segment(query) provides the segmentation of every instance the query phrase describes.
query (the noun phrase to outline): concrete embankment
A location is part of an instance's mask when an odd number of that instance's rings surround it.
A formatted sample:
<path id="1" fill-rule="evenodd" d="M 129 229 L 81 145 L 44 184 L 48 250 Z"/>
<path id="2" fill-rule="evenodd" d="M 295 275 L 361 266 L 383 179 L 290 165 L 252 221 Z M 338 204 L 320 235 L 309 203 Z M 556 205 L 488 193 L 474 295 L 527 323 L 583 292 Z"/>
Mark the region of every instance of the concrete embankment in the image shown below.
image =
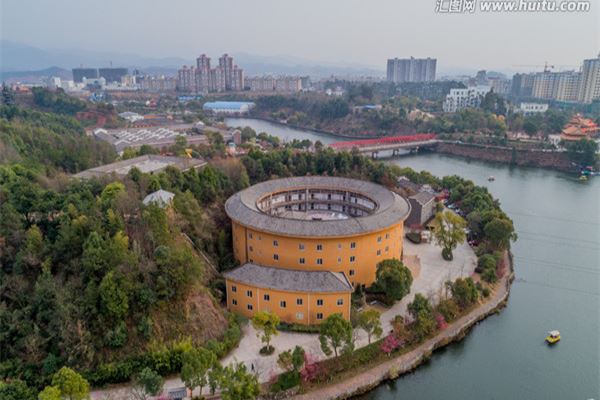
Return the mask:
<path id="1" fill-rule="evenodd" d="M 573 172 L 577 170 L 572 164 L 565 152 L 549 151 L 544 151 L 536 149 L 518 149 L 509 147 L 461 143 L 439 142 L 432 150 L 438 153 L 454 155 L 466 158 L 480 160 L 503 163 L 518 166 L 548 168 L 554 169 L 566 172 Z"/>
<path id="2" fill-rule="evenodd" d="M 513 272 L 503 277 L 499 282 L 491 298 L 472 311 L 450 324 L 447 328 L 409 352 L 392 359 L 347 379 L 328 386 L 324 386 L 312 391 L 292 397 L 297 400 L 306 400 L 323 399 L 332 400 L 345 399 L 365 393 L 373 389 L 388 379 L 393 379 L 411 371 L 430 358 L 434 351 L 451 343 L 462 340 L 473 326 L 487 317 L 498 312 L 505 306 L 508 300 Z"/>

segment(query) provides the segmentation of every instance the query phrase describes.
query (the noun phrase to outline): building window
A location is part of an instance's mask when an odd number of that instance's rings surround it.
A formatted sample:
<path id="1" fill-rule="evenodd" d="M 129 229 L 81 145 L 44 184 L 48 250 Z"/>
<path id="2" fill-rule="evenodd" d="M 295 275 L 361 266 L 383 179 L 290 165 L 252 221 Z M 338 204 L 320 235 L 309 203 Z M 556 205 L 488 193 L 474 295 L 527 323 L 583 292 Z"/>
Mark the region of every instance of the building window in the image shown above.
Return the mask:
<path id="1" fill-rule="evenodd" d="M 316 261 L 317 265 L 321 265 L 323 264 L 323 260 L 322 258 L 318 258 Z"/>
<path id="2" fill-rule="evenodd" d="M 249 251 L 252 252 L 253 251 L 253 247 L 251 246 L 249 246 Z"/>
<path id="3" fill-rule="evenodd" d="M 377 252 L 377 256 L 380 256 L 381 254 L 381 249 L 378 249 Z"/>
<path id="4" fill-rule="evenodd" d="M 303 313 L 299 312 L 300 313 L 296 313 L 296 319 L 298 320 L 302 320 L 304 317 Z"/>
<path id="5" fill-rule="evenodd" d="M 232 299 L 232 305 L 237 305 L 237 300 L 236 299 Z"/>
<path id="6" fill-rule="evenodd" d="M 236 291 L 237 293 L 237 287 L 234 285 L 231 286 L 231 291 L 235 293 Z"/>
<path id="7" fill-rule="evenodd" d="M 386 233 L 385 235 L 385 239 L 389 239 L 389 235 L 390 237 L 389 233 Z"/>
<path id="8" fill-rule="evenodd" d="M 317 320 L 322 320 L 323 318 L 323 313 L 317 313 L 316 316 Z"/>
<path id="9" fill-rule="evenodd" d="M 322 251 L 323 249 L 323 248 L 322 244 L 317 244 L 316 249 L 318 251 Z"/>
<path id="10" fill-rule="evenodd" d="M 280 301 L 280 307 L 282 308 L 286 308 L 286 301 Z"/>
<path id="11" fill-rule="evenodd" d="M 382 241 L 382 237 L 380 235 L 379 237 L 378 235 L 377 240 L 378 243 Z"/>
<path id="12" fill-rule="evenodd" d="M 261 239 L 262 241 L 262 238 L 260 234 L 258 237 L 259 242 Z"/>
<path id="13" fill-rule="evenodd" d="M 305 248 L 304 244 L 302 243 L 300 243 L 298 247 L 299 247 L 299 250 L 304 250 Z"/>
<path id="14" fill-rule="evenodd" d="M 270 295 L 268 294 L 264 294 L 263 299 L 264 297 L 264 301 L 270 301 Z"/>
<path id="15" fill-rule="evenodd" d="M 253 295 L 251 290 L 247 290 L 246 294 L 248 298 L 249 297 L 252 297 Z"/>
<path id="16" fill-rule="evenodd" d="M 248 310 L 253 310 L 253 305 L 252 304 L 248 304 L 247 307 Z"/>
<path id="17" fill-rule="evenodd" d="M 354 269 L 350 269 L 349 272 L 349 276 L 353 276 L 355 275 L 355 271 Z"/>
<path id="18" fill-rule="evenodd" d="M 317 306 L 323 306 L 323 299 L 317 299 Z"/>
<path id="19" fill-rule="evenodd" d="M 355 262 L 355 256 L 350 256 L 350 262 Z"/>
<path id="20" fill-rule="evenodd" d="M 274 254 L 273 257 L 273 259 L 277 261 L 278 259 L 279 261 L 279 257 L 278 254 Z"/>
<path id="21" fill-rule="evenodd" d="M 276 247 L 278 246 L 278 241 L 276 240 L 273 241 L 273 246 Z"/>
<path id="22" fill-rule="evenodd" d="M 389 246 L 386 246 L 385 248 L 385 252 L 389 252 Z"/>
<path id="23" fill-rule="evenodd" d="M 344 303 L 343 299 L 341 298 L 337 300 L 337 304 L 338 306 L 342 306 Z"/>
<path id="24" fill-rule="evenodd" d="M 305 258 L 300 258 L 299 261 L 300 264 L 305 264 Z"/>
<path id="25" fill-rule="evenodd" d="M 296 303 L 298 305 L 302 305 L 303 303 L 303 299 L 301 298 L 297 298 Z"/>
<path id="26" fill-rule="evenodd" d="M 250 232 L 248 235 L 249 239 L 252 239 L 253 238 L 253 234 Z"/>
<path id="27" fill-rule="evenodd" d="M 338 257 L 338 263 L 341 263 L 342 262 L 342 258 L 340 257 Z"/>
<path id="28" fill-rule="evenodd" d="M 342 244 L 340 243 L 338 243 L 338 249 L 342 249 Z"/>
<path id="29" fill-rule="evenodd" d="M 355 242 L 351 242 L 350 244 L 350 248 L 353 249 L 357 248 L 356 247 L 356 243 Z"/>

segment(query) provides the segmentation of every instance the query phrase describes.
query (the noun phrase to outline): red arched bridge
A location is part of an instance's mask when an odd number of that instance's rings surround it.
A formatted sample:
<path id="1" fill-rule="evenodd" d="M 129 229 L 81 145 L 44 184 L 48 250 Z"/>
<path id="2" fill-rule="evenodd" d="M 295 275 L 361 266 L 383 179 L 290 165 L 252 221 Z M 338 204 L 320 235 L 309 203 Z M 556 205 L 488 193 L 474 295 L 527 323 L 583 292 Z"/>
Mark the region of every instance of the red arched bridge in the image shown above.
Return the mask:
<path id="1" fill-rule="evenodd" d="M 355 148 L 361 153 L 370 153 L 375 159 L 379 151 L 392 151 L 394 156 L 398 150 L 417 150 L 420 148 L 435 145 L 438 141 L 435 134 L 416 134 L 412 135 L 393 136 L 377 138 L 349 141 L 337 142 L 329 144 L 331 148 L 337 151 L 348 151 Z"/>

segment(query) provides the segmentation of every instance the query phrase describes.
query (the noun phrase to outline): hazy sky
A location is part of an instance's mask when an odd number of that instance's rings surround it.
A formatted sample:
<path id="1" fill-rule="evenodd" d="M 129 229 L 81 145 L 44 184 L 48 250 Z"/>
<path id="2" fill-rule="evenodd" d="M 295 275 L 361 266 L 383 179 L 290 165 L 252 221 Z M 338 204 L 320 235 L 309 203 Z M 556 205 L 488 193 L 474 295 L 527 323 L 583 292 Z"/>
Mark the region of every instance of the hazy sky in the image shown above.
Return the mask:
<path id="1" fill-rule="evenodd" d="M 284 55 L 337 64 L 351 63 L 384 67 L 387 57 L 438 57 L 438 67 L 454 67 L 512 69 L 513 65 L 543 64 L 546 60 L 555 65 L 579 65 L 582 59 L 594 57 L 600 50 L 600 0 L 591 0 L 591 11 L 584 13 L 503 13 L 444 14 L 435 13 L 435 0 L 131 0 L 0 0 L 2 38 L 45 48 L 75 48 L 132 53 L 155 57 L 180 56 L 191 60 L 203 51 L 214 57 L 224 52 L 243 52 L 260 55 Z"/>

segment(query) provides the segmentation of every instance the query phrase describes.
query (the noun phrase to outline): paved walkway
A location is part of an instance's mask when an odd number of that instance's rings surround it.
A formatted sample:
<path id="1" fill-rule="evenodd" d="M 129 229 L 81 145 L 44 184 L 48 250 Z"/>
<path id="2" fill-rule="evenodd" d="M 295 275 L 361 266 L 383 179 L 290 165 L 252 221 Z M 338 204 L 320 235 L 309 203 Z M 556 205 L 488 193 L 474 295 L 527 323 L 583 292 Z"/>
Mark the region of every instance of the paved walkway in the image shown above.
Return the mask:
<path id="1" fill-rule="evenodd" d="M 382 312 L 381 319 L 383 331 L 387 332 L 392 329 L 391 322 L 397 315 L 407 315 L 407 305 L 413 300 L 415 293 L 421 293 L 436 303 L 445 292 L 444 285 L 446 281 L 472 275 L 476 266 L 477 259 L 471 247 L 465 243 L 461 245 L 453 252 L 455 258 L 450 262 L 443 260 L 440 247 L 430 243 L 414 244 L 405 239 L 404 244 L 404 254 L 414 260 L 413 256 L 417 256 L 420 263 L 420 270 L 411 287 L 411 292 L 399 302 Z M 281 372 L 277 364 L 277 357 L 280 352 L 293 348 L 297 345 L 301 346 L 316 359 L 322 359 L 327 357 L 321 350 L 318 335 L 286 332 L 281 332 L 273 338 L 272 343 L 276 350 L 272 356 L 260 356 L 259 351 L 263 344 L 257 336 L 256 330 L 249 324 L 243 328 L 243 335 L 238 347 L 222 360 L 223 365 L 228 365 L 235 362 L 243 362 L 248 368 L 258 374 L 259 382 L 265 382 L 275 375 Z M 124 387 L 92 391 L 92 399 L 120 400 L 129 398 L 129 388 Z M 362 330 L 354 330 L 355 347 L 362 347 L 369 343 L 367 336 Z M 164 386 L 165 390 L 184 386 L 179 377 L 166 379 Z"/>
<path id="2" fill-rule="evenodd" d="M 421 363 L 424 357 L 428 357 L 434 350 L 460 338 L 464 332 L 479 321 L 489 315 L 508 298 L 511 275 L 507 275 L 500 280 L 494 293 L 484 304 L 450 324 L 447 328 L 434 337 L 426 341 L 413 350 L 407 353 L 364 371 L 352 377 L 331 385 L 318 388 L 305 394 L 294 396 L 294 400 L 318 400 L 341 399 L 361 394 L 374 387 L 383 381 L 390 378 L 390 371 L 394 371 L 395 376 L 411 371 Z"/>

